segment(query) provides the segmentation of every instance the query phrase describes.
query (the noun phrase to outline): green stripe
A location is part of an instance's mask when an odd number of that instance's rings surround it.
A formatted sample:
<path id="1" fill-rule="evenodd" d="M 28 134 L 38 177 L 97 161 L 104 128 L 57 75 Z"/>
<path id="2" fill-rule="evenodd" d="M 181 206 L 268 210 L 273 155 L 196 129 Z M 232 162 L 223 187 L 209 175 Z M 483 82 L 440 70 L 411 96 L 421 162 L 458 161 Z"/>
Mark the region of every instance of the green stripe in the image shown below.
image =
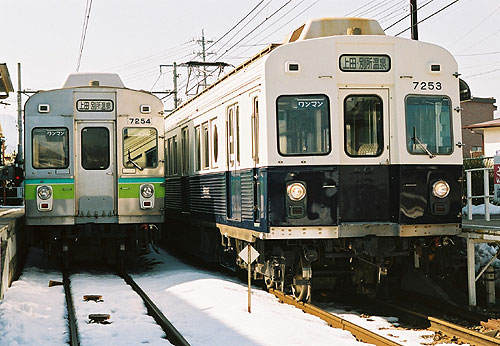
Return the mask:
<path id="1" fill-rule="evenodd" d="M 52 187 L 53 191 L 53 198 L 57 200 L 68 199 L 74 199 L 75 194 L 74 191 L 74 184 L 55 184 L 53 185 L 49 184 L 45 184 Z M 25 200 L 36 200 L 36 191 L 37 185 L 33 185 L 25 185 Z"/>
<path id="2" fill-rule="evenodd" d="M 140 198 L 140 187 L 141 183 L 129 183 L 125 184 L 121 182 L 118 187 L 119 191 L 118 196 L 120 198 Z M 151 183 L 154 187 L 155 191 L 155 198 L 161 198 L 165 197 L 165 189 L 163 183 Z M 146 182 L 151 182 L 150 180 Z"/>
<path id="3" fill-rule="evenodd" d="M 145 177 L 135 178 L 128 177 L 126 178 L 119 178 L 119 184 L 124 183 L 162 183 L 166 180 L 165 179 L 161 177 L 153 178 L 154 177 L 149 178 Z"/>
<path id="4" fill-rule="evenodd" d="M 74 179 L 72 178 L 65 178 L 67 179 L 61 178 L 63 179 L 25 179 L 24 181 L 25 185 L 34 184 L 38 185 L 41 184 L 74 184 Z"/>

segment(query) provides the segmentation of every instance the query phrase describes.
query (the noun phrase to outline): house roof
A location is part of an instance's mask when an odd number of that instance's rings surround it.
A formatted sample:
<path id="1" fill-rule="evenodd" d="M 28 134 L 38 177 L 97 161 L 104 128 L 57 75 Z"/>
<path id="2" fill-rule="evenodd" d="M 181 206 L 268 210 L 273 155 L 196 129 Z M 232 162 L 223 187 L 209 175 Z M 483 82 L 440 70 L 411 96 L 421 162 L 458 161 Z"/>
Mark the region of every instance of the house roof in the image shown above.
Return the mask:
<path id="1" fill-rule="evenodd" d="M 500 119 L 495 119 L 489 121 L 478 123 L 469 125 L 462 127 L 465 129 L 480 129 L 485 128 L 500 127 Z"/>

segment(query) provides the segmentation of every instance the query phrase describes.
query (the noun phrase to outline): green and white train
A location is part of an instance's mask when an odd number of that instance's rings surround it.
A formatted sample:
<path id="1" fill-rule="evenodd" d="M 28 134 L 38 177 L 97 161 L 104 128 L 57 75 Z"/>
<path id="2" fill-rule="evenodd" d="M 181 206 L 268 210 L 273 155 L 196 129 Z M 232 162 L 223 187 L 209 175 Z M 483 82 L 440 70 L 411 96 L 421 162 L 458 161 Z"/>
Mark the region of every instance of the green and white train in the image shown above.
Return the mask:
<path id="1" fill-rule="evenodd" d="M 63 88 L 35 93 L 25 104 L 25 178 L 26 220 L 36 240 L 43 241 L 48 248 L 58 252 L 62 249 L 69 252 L 75 244 L 86 244 L 104 254 L 103 245 L 108 246 L 112 254 L 122 251 L 145 246 L 153 232 L 163 220 L 162 212 L 164 195 L 163 134 L 163 103 L 156 97 L 148 92 L 126 89 L 117 74 L 74 74 L 69 76 Z"/>

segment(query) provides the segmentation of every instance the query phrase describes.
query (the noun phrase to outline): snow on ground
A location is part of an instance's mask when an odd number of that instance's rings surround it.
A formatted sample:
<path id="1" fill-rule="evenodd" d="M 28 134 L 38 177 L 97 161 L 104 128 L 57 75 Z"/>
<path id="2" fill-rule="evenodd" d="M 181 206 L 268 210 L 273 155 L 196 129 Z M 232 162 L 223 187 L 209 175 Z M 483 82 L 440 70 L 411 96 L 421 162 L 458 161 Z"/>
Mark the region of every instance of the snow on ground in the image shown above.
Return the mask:
<path id="1" fill-rule="evenodd" d="M 63 281 L 61 272 L 51 269 L 46 269 L 51 267 L 47 262 L 44 254 L 39 250 L 31 249 L 23 274 L 5 293 L 4 299 L 0 301 L 0 346 L 29 345 L 65 345 L 68 340 L 65 318 L 66 314 L 66 307 L 63 286 L 48 287 L 49 280 Z"/>
<path id="2" fill-rule="evenodd" d="M 116 275 L 100 273 L 82 273 L 71 275 L 70 279 L 81 345 L 138 345 L 142 344 L 155 345 L 171 345 L 166 339 L 162 339 L 166 333 L 156 323 L 153 318 L 147 315 L 147 310 L 141 299 L 124 280 Z M 89 323 L 89 314 L 110 314 L 110 324 Z M 102 295 L 102 302 L 84 301 L 83 295 Z"/>
<path id="3" fill-rule="evenodd" d="M 484 203 L 479 205 L 472 205 L 472 215 L 485 215 L 485 207 Z M 500 206 L 495 205 L 490 203 L 489 206 L 489 211 L 491 215 L 498 214 L 500 214 Z M 462 209 L 462 214 L 465 216 L 469 215 L 468 214 L 468 208 L 469 207 L 465 206 Z"/>
<path id="4" fill-rule="evenodd" d="M 160 254 L 150 254 L 146 259 L 150 269 L 138 271 L 132 275 L 137 282 L 183 335 L 193 346 L 230 345 L 288 345 L 367 345 L 357 341 L 349 332 L 329 327 L 325 322 L 298 309 L 281 303 L 271 294 L 252 286 L 252 313 L 247 313 L 247 287 L 245 283 L 221 273 L 216 273 L 191 266 L 161 250 Z M 86 272 L 72 275 L 72 287 L 82 345 L 137 345 L 143 343 L 155 345 L 168 344 L 162 337 L 163 331 L 145 314 L 146 310 L 139 298 L 120 278 L 111 274 Z M 37 268 L 34 263 L 44 263 L 44 255 L 37 250 L 31 250 L 28 264 L 22 276 L 6 293 L 5 300 L 0 302 L 0 345 L 64 345 L 67 341 L 64 294 L 62 286 L 47 288 L 48 279 L 62 280 L 60 272 Z M 409 331 L 398 328 L 397 319 L 372 316 L 368 318 L 358 313 L 331 308 L 333 312 L 348 320 L 362 323 L 365 328 L 376 330 L 404 345 L 424 345 L 431 343 L 433 333 L 426 331 Z M 89 313 L 110 313 L 112 323 L 107 325 L 88 324 Z M 104 303 L 82 302 L 85 294 L 103 294 Z"/>

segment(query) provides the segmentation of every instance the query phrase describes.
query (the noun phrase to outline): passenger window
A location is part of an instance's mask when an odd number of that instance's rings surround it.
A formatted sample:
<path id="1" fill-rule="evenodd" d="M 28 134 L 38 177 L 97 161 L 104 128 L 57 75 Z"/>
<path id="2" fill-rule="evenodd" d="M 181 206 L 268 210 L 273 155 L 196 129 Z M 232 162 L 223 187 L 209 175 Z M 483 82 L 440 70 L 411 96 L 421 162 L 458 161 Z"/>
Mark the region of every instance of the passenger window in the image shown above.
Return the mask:
<path id="1" fill-rule="evenodd" d="M 252 124 L 252 157 L 255 163 L 259 163 L 259 145 L 258 141 L 259 135 L 259 116 L 258 101 L 258 97 L 254 97 L 253 100 Z"/>
<path id="2" fill-rule="evenodd" d="M 278 149 L 280 154 L 285 156 L 298 155 L 322 155 L 330 153 L 330 120 L 329 101 L 326 95 L 298 95 L 296 96 L 280 96 L 277 100 L 278 136 Z"/>
<path id="3" fill-rule="evenodd" d="M 345 152 L 350 156 L 357 157 L 378 156 L 382 154 L 384 141 L 383 136 L 383 106 L 381 98 L 376 95 L 351 95 L 346 98 L 344 102 L 345 140 Z"/>
<path id="4" fill-rule="evenodd" d="M 129 127 L 123 129 L 123 165 L 128 168 L 135 168 L 139 169 L 150 168 L 154 168 L 158 166 L 158 153 L 157 130 L 153 128 L 141 128 Z"/>
<path id="5" fill-rule="evenodd" d="M 82 129 L 81 138 L 81 164 L 84 169 L 89 170 L 105 170 L 109 168 L 110 164 L 110 154 L 109 131 L 106 127 L 88 127 Z"/>
<path id="6" fill-rule="evenodd" d="M 33 168 L 38 169 L 60 169 L 69 167 L 69 147 L 68 128 L 35 128 L 32 132 L 32 144 Z"/>
<path id="7" fill-rule="evenodd" d="M 212 164 L 212 168 L 216 168 L 217 167 L 218 155 L 218 129 L 217 127 L 216 120 L 215 118 L 210 121 L 211 125 L 212 143 L 213 149 Z"/>
<path id="8" fill-rule="evenodd" d="M 189 132 L 187 127 L 184 127 L 182 130 L 181 145 L 181 149 L 182 155 L 181 159 L 182 165 L 182 174 L 185 175 L 189 174 Z"/>
<path id="9" fill-rule="evenodd" d="M 200 132 L 200 126 L 197 126 L 195 129 L 195 165 L 196 171 L 199 171 L 201 168 L 201 151 Z"/>
<path id="10" fill-rule="evenodd" d="M 453 150 L 452 139 L 451 109 L 449 97 L 440 96 L 415 96 L 406 97 L 406 133 L 407 149 L 410 154 L 435 155 L 442 155 L 451 154 Z"/>
<path id="11" fill-rule="evenodd" d="M 202 161 L 203 165 L 203 169 L 208 169 L 210 164 L 209 136 L 209 132 L 208 123 L 204 123 L 202 129 L 202 133 L 203 153 L 203 159 Z"/>

